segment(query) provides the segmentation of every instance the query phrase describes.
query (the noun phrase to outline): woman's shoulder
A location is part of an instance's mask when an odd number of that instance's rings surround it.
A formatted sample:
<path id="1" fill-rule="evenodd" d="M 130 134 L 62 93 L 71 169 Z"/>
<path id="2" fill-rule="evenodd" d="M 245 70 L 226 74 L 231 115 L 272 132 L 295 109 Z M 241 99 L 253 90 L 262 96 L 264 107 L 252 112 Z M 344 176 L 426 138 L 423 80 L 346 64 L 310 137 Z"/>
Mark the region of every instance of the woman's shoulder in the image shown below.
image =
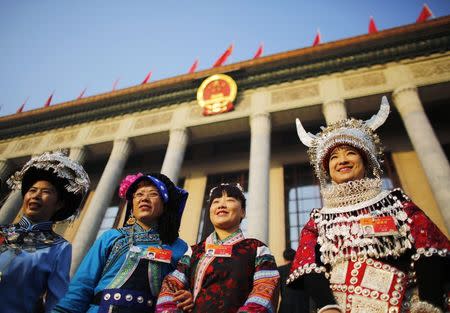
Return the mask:
<path id="1" fill-rule="evenodd" d="M 123 228 L 119 229 L 110 229 L 105 231 L 98 237 L 97 241 L 106 242 L 113 240 L 114 240 L 119 237 L 126 235 L 126 231 L 123 231 Z"/>
<path id="2" fill-rule="evenodd" d="M 181 258 L 188 249 L 188 247 L 187 243 L 183 240 L 179 238 L 177 238 L 169 247 L 175 259 L 177 259 Z"/>
<path id="3" fill-rule="evenodd" d="M 267 250 L 269 249 L 267 245 L 263 242 L 255 238 L 247 238 L 238 243 L 239 244 L 242 246 L 245 246 L 247 249 L 262 250 L 260 249 Z"/>
<path id="4" fill-rule="evenodd" d="M 267 245 L 263 242 L 255 238 L 246 238 L 241 242 L 248 244 L 259 246 L 265 246 Z"/>
<path id="5" fill-rule="evenodd" d="M 186 250 L 188 246 L 186 242 L 182 239 L 181 238 L 177 238 L 170 246 L 175 249 L 182 249 Z"/>

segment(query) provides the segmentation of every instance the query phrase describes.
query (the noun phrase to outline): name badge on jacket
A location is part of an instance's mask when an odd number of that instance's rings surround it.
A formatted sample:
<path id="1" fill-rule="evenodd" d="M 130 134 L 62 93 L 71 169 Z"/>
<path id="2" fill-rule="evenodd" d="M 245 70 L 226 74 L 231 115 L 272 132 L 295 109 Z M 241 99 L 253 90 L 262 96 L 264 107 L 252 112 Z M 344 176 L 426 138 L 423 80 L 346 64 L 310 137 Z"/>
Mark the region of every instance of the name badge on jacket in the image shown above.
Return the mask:
<path id="1" fill-rule="evenodd" d="M 145 257 L 150 260 L 155 262 L 170 263 L 171 263 L 172 254 L 171 250 L 162 249 L 154 247 L 147 247 L 147 252 Z"/>
<path id="2" fill-rule="evenodd" d="M 383 236 L 394 235 L 394 236 L 399 234 L 394 218 L 391 216 L 379 216 L 381 217 L 362 218 L 360 221 L 360 225 L 363 231 L 364 236 L 368 237 L 375 236 Z"/>
<path id="3" fill-rule="evenodd" d="M 206 244 L 205 249 L 205 255 L 208 257 L 231 257 L 232 253 L 232 245 L 222 245 Z"/>

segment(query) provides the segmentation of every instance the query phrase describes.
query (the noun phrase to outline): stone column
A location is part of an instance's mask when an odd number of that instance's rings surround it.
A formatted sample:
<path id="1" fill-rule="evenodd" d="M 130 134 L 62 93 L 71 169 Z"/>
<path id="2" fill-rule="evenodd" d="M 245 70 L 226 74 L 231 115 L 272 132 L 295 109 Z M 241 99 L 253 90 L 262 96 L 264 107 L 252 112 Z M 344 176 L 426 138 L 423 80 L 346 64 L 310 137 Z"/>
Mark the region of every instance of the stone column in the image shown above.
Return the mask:
<path id="1" fill-rule="evenodd" d="M 74 161 L 82 165 L 84 164 L 86 157 L 86 148 L 82 146 L 78 146 L 74 147 L 71 147 L 70 150 L 69 158 Z"/>
<path id="2" fill-rule="evenodd" d="M 269 210 L 269 240 L 268 245 L 272 253 L 276 260 L 277 264 L 281 265 L 285 262 L 283 258 L 283 253 L 286 246 L 286 230 L 285 211 L 284 178 L 284 169 L 282 165 L 272 165 L 270 169 L 270 195 L 269 199 L 270 203 Z"/>
<path id="3" fill-rule="evenodd" d="M 199 226 L 201 222 L 201 217 L 203 201 L 207 180 L 207 176 L 202 173 L 193 173 L 191 176 L 186 178 L 185 183 L 183 188 L 189 192 L 190 194 L 187 200 L 186 206 L 184 212 L 181 222 L 180 229 L 179 233 L 181 238 L 186 241 L 190 245 L 194 245 L 197 241 Z"/>
<path id="4" fill-rule="evenodd" d="M 347 114 L 344 101 L 343 99 L 335 99 L 337 100 L 333 100 L 325 101 L 323 104 L 322 109 L 327 125 L 330 125 L 337 122 L 341 120 L 347 119 Z"/>
<path id="5" fill-rule="evenodd" d="M 128 158 L 131 148 L 130 143 L 128 139 L 118 139 L 114 141 L 113 148 L 108 161 L 96 189 L 92 200 L 81 222 L 73 243 L 73 251 L 71 273 L 73 275 L 89 248 L 95 240 L 106 210 L 121 179 L 123 169 Z"/>
<path id="6" fill-rule="evenodd" d="M 21 190 L 11 191 L 7 197 L 0 210 L 0 224 L 9 224 L 13 222 L 19 211 L 22 201 Z M 7 174 L 9 169 L 9 165 L 7 160 L 0 160 L 0 177 L 2 181 L 2 184 L 6 184 L 7 178 L 8 180 Z"/>
<path id="7" fill-rule="evenodd" d="M 183 160 L 188 140 L 188 134 L 186 128 L 175 128 L 170 130 L 170 136 L 165 156 L 162 167 L 161 172 L 167 176 L 176 184 L 179 174 L 180 170 Z"/>
<path id="8" fill-rule="evenodd" d="M 7 178 L 6 176 L 8 173 L 9 167 L 8 160 L 2 159 L 0 159 L 0 178 L 2 182 L 2 184 L 6 182 Z"/>
<path id="9" fill-rule="evenodd" d="M 247 207 L 248 229 L 248 235 L 258 239 L 267 244 L 269 233 L 268 228 L 269 208 L 269 177 L 270 155 L 270 136 L 271 128 L 270 115 L 266 109 L 270 102 L 270 94 L 267 92 L 258 92 L 252 95 L 252 112 L 250 118 L 251 137 L 250 152 L 249 177 L 248 208 Z"/>
<path id="10" fill-rule="evenodd" d="M 410 139 L 427 177 L 432 190 L 446 224 L 447 230 L 450 230 L 450 167 L 442 148 L 430 123 L 427 117 L 415 86 L 411 85 L 404 85 L 393 91 L 393 97 L 394 103 L 401 116 Z"/>
<path id="11" fill-rule="evenodd" d="M 22 203 L 22 197 L 20 189 L 15 191 L 11 191 L 3 205 L 0 210 L 0 224 L 9 224 L 13 222 L 19 211 Z"/>

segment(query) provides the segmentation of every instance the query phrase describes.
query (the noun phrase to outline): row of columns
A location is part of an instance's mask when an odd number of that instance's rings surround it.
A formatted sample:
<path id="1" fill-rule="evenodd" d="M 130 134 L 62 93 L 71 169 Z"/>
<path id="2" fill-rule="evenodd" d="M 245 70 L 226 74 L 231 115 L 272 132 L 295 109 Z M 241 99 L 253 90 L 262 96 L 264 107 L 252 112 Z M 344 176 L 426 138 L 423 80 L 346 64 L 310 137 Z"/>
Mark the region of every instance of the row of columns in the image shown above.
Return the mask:
<path id="1" fill-rule="evenodd" d="M 446 226 L 450 230 L 450 169 L 444 153 L 425 113 L 416 88 L 412 86 L 405 86 L 397 89 L 393 92 L 394 103 L 400 113 L 411 141 L 425 171 L 438 204 L 445 219 Z M 270 97 L 269 92 L 257 92 L 252 95 L 250 120 L 251 138 L 250 149 L 248 205 L 247 211 L 249 236 L 256 238 L 264 242 L 269 242 L 269 190 L 270 144 L 271 124 L 269 111 Z M 124 168 L 132 147 L 129 139 L 115 139 L 112 151 L 97 187 L 93 198 L 80 225 L 73 243 L 73 255 L 72 272 L 75 271 L 88 249 L 94 241 L 106 210 L 112 198 L 115 188 L 110 187 L 118 185 Z M 188 141 L 188 130 L 184 127 L 173 127 L 170 132 L 170 137 L 161 171 L 176 182 L 180 171 Z M 324 102 L 322 108 L 327 125 L 347 117 L 344 99 L 332 99 Z M 17 214 L 21 201 L 20 192 L 13 192 L 9 197 L 0 211 L 0 224 L 11 222 Z M 71 148 L 70 157 L 83 164 L 86 156 L 85 148 Z M 0 161 L 0 174 L 7 172 L 7 161 Z"/>

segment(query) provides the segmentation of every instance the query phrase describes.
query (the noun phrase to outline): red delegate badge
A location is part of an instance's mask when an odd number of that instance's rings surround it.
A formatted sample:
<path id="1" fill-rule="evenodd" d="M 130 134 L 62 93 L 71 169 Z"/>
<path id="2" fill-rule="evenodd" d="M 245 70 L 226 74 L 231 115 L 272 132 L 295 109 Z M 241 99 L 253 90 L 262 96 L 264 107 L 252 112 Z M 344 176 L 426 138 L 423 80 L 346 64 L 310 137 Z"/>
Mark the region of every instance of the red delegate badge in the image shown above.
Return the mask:
<path id="1" fill-rule="evenodd" d="M 171 250 L 162 249 L 154 247 L 148 247 L 147 250 L 146 258 L 152 261 L 165 263 L 169 263 L 171 262 L 172 252 Z"/>
<path id="2" fill-rule="evenodd" d="M 209 257 L 231 257 L 232 253 L 232 245 L 222 245 L 206 244 L 205 251 L 205 255 Z"/>
<path id="3" fill-rule="evenodd" d="M 394 235 L 398 235 L 398 230 L 393 217 L 391 216 L 379 216 L 381 217 L 362 218 L 360 221 L 360 225 L 362 228 L 364 236 L 370 237 L 371 236 L 381 236 Z"/>

